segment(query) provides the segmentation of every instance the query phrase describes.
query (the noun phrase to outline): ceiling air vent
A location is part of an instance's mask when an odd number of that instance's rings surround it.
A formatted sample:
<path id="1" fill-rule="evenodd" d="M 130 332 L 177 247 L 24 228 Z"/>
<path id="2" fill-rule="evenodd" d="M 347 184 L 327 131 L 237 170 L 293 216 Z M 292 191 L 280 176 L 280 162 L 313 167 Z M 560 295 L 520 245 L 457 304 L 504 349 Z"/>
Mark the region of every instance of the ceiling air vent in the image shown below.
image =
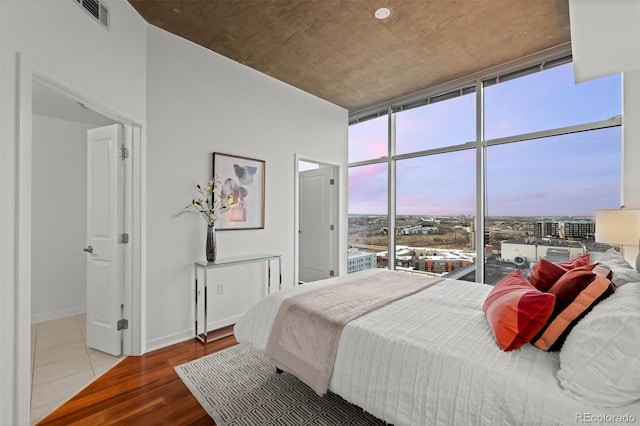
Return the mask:
<path id="1" fill-rule="evenodd" d="M 105 4 L 99 0 L 75 0 L 77 4 L 81 6 L 86 12 L 92 16 L 103 26 L 108 29 L 109 27 L 109 11 Z"/>

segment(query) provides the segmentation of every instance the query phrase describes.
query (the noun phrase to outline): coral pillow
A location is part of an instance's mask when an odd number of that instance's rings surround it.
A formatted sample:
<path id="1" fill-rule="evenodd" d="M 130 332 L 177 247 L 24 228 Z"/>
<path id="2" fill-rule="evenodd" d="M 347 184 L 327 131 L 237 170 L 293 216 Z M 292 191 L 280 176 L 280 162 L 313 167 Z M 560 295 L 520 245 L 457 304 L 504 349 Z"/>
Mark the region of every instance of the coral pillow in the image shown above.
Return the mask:
<path id="1" fill-rule="evenodd" d="M 590 255 L 586 254 L 566 261 L 555 263 L 542 259 L 533 266 L 528 274 L 527 279 L 538 289 L 544 292 L 548 291 L 557 280 L 568 271 L 580 267 L 589 265 Z M 591 268 L 595 267 L 595 263 Z"/>
<path id="2" fill-rule="evenodd" d="M 531 341 L 537 348 L 548 351 L 555 351 L 560 350 L 567 336 L 573 327 L 582 318 L 599 302 L 615 292 L 615 287 L 610 280 L 611 272 L 609 268 L 603 266 L 585 265 L 566 272 L 547 292 L 556 296 L 553 312 L 547 323 Z"/>
<path id="3" fill-rule="evenodd" d="M 510 351 L 518 348 L 529 342 L 545 325 L 553 311 L 556 295 L 539 291 L 524 278 L 520 270 L 514 270 L 499 281 L 490 292 L 484 302 L 483 310 L 491 327 L 497 344 L 503 351 Z"/>

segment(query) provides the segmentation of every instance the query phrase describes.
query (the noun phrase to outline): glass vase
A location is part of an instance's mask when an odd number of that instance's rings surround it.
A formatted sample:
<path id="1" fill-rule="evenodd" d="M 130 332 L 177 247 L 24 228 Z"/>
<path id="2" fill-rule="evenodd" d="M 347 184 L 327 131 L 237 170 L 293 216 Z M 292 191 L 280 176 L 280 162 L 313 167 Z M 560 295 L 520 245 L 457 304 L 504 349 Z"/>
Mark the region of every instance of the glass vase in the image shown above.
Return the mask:
<path id="1" fill-rule="evenodd" d="M 217 253 L 216 234 L 214 226 L 207 226 L 206 249 L 206 260 L 209 262 L 214 262 L 216 259 Z"/>

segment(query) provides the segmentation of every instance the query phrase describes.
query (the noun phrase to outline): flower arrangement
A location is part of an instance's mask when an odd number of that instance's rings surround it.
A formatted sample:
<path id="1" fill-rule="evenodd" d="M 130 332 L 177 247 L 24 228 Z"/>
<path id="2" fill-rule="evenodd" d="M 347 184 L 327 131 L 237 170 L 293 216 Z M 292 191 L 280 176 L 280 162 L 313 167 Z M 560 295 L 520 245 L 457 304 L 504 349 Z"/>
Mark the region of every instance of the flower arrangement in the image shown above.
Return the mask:
<path id="1" fill-rule="evenodd" d="M 224 193 L 216 193 L 215 190 L 221 183 L 215 178 L 209 180 L 205 191 L 200 185 L 196 186 L 199 196 L 193 199 L 190 205 L 185 207 L 185 212 L 199 215 L 204 219 L 209 227 L 213 227 L 219 215 L 235 204 L 232 199 L 231 195 L 224 195 Z"/>

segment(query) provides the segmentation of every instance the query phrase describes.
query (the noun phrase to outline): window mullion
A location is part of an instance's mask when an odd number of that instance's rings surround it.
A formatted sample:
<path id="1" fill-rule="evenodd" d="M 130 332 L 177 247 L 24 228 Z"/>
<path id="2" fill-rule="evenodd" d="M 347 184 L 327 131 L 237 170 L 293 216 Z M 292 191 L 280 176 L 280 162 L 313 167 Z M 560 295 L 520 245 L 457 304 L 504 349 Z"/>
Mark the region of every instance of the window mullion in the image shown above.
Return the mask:
<path id="1" fill-rule="evenodd" d="M 622 118 L 618 115 L 605 120 L 551 129 L 524 134 L 520 134 L 486 141 L 485 146 L 492 146 L 510 143 L 527 141 L 535 139 L 540 139 L 568 134 L 614 127 L 621 126 L 622 122 Z"/>
<path id="2" fill-rule="evenodd" d="M 484 130 L 484 86 L 479 78 L 476 82 L 476 216 L 475 227 L 476 231 L 475 235 L 476 255 L 476 271 L 475 282 L 484 283 L 484 241 L 485 219 L 486 202 L 485 198 L 486 178 L 485 170 L 486 148 Z"/>
<path id="3" fill-rule="evenodd" d="M 396 161 L 394 157 L 396 150 L 396 123 L 395 114 L 390 106 L 388 112 L 388 155 L 387 159 L 388 163 L 388 251 L 387 255 L 388 263 L 388 268 L 392 270 L 396 270 L 396 252 L 395 248 L 396 238 Z"/>

